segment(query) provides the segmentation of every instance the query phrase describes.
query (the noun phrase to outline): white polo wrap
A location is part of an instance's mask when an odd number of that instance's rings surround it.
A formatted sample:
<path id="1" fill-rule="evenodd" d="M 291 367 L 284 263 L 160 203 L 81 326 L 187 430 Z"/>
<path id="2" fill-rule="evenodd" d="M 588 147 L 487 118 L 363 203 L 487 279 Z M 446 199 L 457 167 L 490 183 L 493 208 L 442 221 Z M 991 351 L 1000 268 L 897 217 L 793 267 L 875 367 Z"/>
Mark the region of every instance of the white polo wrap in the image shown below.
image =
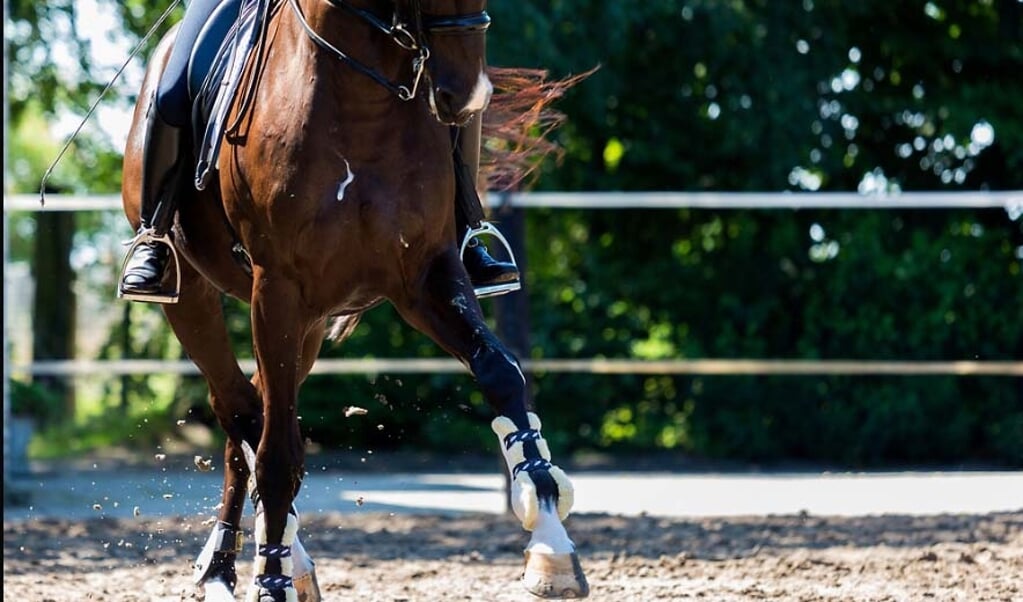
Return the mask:
<path id="1" fill-rule="evenodd" d="M 297 516 L 289 513 L 284 531 L 282 535 L 281 546 L 292 546 L 296 539 L 299 525 Z M 257 547 L 268 543 L 267 539 L 265 515 L 260 504 L 254 522 L 254 535 Z M 290 557 L 279 558 L 281 566 L 281 575 L 292 578 L 294 574 L 294 560 Z M 262 575 L 266 572 L 267 557 L 257 554 L 254 563 L 254 576 Z M 259 586 L 250 586 L 247 591 L 247 602 L 258 602 L 259 592 Z M 296 589 L 292 586 L 284 590 L 287 602 L 299 602 Z"/>
<path id="2" fill-rule="evenodd" d="M 551 461 L 551 455 L 548 444 L 539 434 L 541 427 L 540 418 L 534 413 L 528 412 L 529 428 L 537 434 L 521 440 L 513 437 L 509 446 L 505 440 L 514 433 L 528 433 L 528 431 L 520 431 L 511 419 L 500 415 L 494 419 L 491 426 L 497 436 L 512 479 L 510 496 L 513 511 L 523 524 L 524 529 L 530 531 L 534 529 L 540 509 L 539 499 L 535 484 L 527 470 L 519 470 L 516 474 L 515 468 L 528 461 Z M 552 464 L 546 469 L 558 488 L 557 514 L 563 521 L 569 514 L 574 501 L 574 489 L 568 477 L 560 467 Z M 540 454 L 541 458 L 525 458 L 524 443 L 527 439 L 534 442 Z"/>

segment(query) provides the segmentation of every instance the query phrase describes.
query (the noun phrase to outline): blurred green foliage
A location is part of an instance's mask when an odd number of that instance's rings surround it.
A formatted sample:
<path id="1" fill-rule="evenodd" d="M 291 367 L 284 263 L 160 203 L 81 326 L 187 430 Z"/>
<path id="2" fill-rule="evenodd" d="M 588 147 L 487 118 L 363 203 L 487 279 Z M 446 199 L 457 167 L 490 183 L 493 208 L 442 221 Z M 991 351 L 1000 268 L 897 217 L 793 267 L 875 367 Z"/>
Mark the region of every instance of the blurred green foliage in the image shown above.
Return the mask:
<path id="1" fill-rule="evenodd" d="M 10 387 L 10 407 L 12 415 L 32 419 L 38 427 L 51 426 L 60 421 L 63 408 L 63 399 L 43 386 L 12 380 Z"/>
<path id="2" fill-rule="evenodd" d="M 546 164 L 537 186 L 546 190 L 819 191 L 1023 190 L 1023 4 L 1013 0 L 887 1 L 647 0 L 638 3 L 566 0 L 492 0 L 489 51 L 493 65 L 549 68 L 553 78 L 601 67 L 557 104 L 569 120 L 555 135 L 566 152 L 563 162 Z M 749 211 L 661 210 L 536 210 L 527 212 L 527 283 L 532 357 L 885 359 L 890 360 L 1020 360 L 1023 356 L 1023 222 L 1018 209 Z M 931 376 L 731 377 L 536 375 L 533 390 L 554 452 L 671 450 L 687 455 L 755 461 L 801 459 L 861 466 L 911 462 L 992 462 L 1023 466 L 1023 382 L 1020 378 Z M 328 447 L 352 450 L 426 448 L 452 452 L 493 448 L 489 411 L 468 375 L 310 376 L 301 393 L 302 425 L 309 438 Z M 372 310 L 342 348 L 324 343 L 323 357 L 441 356 L 438 348 L 385 307 Z M 167 4 L 119 3 L 129 30 L 138 36 Z M 251 356 L 246 306 L 228 300 L 230 326 L 241 356 Z M 64 94 L 54 69 L 42 69 L 40 110 L 54 112 Z M 191 384 L 178 390 L 177 415 L 201 413 L 203 390 Z M 14 19 L 54 18 L 61 6 L 14 2 Z M 348 405 L 365 406 L 371 413 L 346 419 L 341 410 Z M 94 86 L 73 87 L 79 107 Z M 15 37 L 16 48 L 34 48 L 32 36 Z M 105 352 L 119 358 L 119 334 Z"/>

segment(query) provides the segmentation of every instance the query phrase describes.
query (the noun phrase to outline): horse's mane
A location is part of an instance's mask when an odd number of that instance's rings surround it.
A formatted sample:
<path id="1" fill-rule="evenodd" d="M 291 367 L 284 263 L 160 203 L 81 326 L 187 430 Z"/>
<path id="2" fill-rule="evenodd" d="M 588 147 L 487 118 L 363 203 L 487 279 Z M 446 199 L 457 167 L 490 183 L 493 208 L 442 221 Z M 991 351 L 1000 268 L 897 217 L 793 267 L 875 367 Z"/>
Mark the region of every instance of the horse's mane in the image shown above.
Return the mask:
<path id="1" fill-rule="evenodd" d="M 546 158 L 553 155 L 556 161 L 561 161 L 565 150 L 549 137 L 550 134 L 565 122 L 566 115 L 550 106 L 571 88 L 594 72 L 595 68 L 584 73 L 559 80 L 547 81 L 548 71 L 543 69 L 491 67 L 487 71 L 495 91 L 489 106 L 483 115 L 483 140 L 480 171 L 488 190 L 505 191 L 527 187 L 538 175 L 538 169 Z"/>

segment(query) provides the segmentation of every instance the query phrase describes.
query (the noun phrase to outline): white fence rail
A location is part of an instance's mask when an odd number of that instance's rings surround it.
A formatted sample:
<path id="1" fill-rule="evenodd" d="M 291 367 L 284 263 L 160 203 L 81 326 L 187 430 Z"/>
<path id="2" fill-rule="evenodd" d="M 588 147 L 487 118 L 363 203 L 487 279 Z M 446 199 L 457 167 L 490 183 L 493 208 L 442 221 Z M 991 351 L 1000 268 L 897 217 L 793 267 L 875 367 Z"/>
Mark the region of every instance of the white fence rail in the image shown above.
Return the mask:
<path id="1" fill-rule="evenodd" d="M 530 208 L 583 209 L 660 209 L 683 208 L 706 209 L 942 209 L 965 208 L 1004 208 L 1011 211 L 1023 211 L 1023 191 L 1002 191 L 998 192 L 905 192 L 892 194 L 820 193 L 788 192 L 770 193 L 714 192 L 579 192 L 488 193 L 487 198 L 491 208 L 506 206 Z M 120 195 L 47 195 L 42 205 L 39 195 L 11 195 L 4 198 L 4 211 L 88 211 L 121 210 Z"/>
<path id="2" fill-rule="evenodd" d="M 854 193 L 739 193 L 689 192 L 513 193 L 490 193 L 487 198 L 492 209 L 507 206 L 528 208 L 583 209 L 662 209 L 683 208 L 708 209 L 914 209 L 1002 208 L 1014 216 L 1023 215 L 1023 191 L 997 192 L 907 192 L 895 194 L 865 195 Z M 523 360 L 523 369 L 536 373 L 640 374 L 691 375 L 896 375 L 1023 376 L 1023 361 L 928 361 L 806 360 L 700 359 L 646 360 L 594 358 Z M 82 376 L 166 373 L 199 374 L 190 361 L 136 360 L 70 360 L 32 362 L 11 366 L 7 374 Z M 335 359 L 323 358 L 314 365 L 312 374 L 443 373 L 465 373 L 465 368 L 453 359 Z M 119 195 L 48 195 L 42 205 L 38 195 L 11 195 L 4 198 L 4 213 L 11 211 L 105 211 L 122 209 Z M 242 360 L 242 368 L 250 373 L 256 368 L 251 360 Z"/>
<path id="3" fill-rule="evenodd" d="M 857 375 L 863 376 L 894 375 L 1023 376 L 1023 362 L 1001 361 L 912 361 L 703 359 L 645 360 L 592 358 L 588 359 L 542 359 L 521 361 L 523 370 L 534 373 L 573 373 L 613 375 Z M 14 374 L 72 376 L 169 374 L 198 375 L 199 371 L 191 361 L 183 360 L 62 360 L 40 361 L 14 367 Z M 409 374 L 469 373 L 459 361 L 447 358 L 373 358 L 351 359 L 321 358 L 314 364 L 311 374 Z M 251 375 L 255 370 L 255 360 L 239 361 L 243 371 Z"/>

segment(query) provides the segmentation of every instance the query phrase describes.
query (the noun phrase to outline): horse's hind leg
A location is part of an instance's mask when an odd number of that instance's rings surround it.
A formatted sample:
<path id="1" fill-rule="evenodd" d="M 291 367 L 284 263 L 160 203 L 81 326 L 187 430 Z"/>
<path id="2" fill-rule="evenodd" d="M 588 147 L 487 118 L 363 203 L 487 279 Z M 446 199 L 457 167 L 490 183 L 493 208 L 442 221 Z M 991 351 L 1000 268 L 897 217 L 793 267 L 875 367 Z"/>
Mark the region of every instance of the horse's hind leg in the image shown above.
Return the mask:
<path id="1" fill-rule="evenodd" d="M 425 277 L 423 294 L 394 304 L 408 322 L 429 336 L 470 368 L 488 402 L 497 414 L 491 425 L 497 436 L 511 476 L 511 500 L 513 509 L 525 529 L 533 533 L 525 552 L 526 560 L 523 584 L 532 594 L 549 598 L 580 598 L 588 596 L 589 588 L 571 541 L 562 523 L 569 512 L 573 499 L 572 485 L 563 471 L 552 463 L 549 448 L 540 433 L 541 424 L 538 415 L 527 410 L 525 380 L 517 360 L 486 326 L 481 310 L 456 253 L 452 251 L 436 259 Z"/>
<path id="2" fill-rule="evenodd" d="M 242 448 L 243 441 L 257 442 L 262 424 L 262 410 L 256 390 L 241 370 L 231 347 L 222 312 L 220 292 L 198 274 L 188 263 L 183 261 L 178 267 L 182 270 L 182 286 L 178 303 L 163 305 L 167 319 L 183 347 L 200 370 L 208 383 L 211 405 L 219 423 L 227 435 L 223 492 L 217 522 L 196 563 L 194 577 L 197 585 L 204 590 L 206 601 L 234 600 L 233 591 L 236 583 L 235 558 L 241 547 L 241 518 L 244 508 L 249 470 Z"/>

